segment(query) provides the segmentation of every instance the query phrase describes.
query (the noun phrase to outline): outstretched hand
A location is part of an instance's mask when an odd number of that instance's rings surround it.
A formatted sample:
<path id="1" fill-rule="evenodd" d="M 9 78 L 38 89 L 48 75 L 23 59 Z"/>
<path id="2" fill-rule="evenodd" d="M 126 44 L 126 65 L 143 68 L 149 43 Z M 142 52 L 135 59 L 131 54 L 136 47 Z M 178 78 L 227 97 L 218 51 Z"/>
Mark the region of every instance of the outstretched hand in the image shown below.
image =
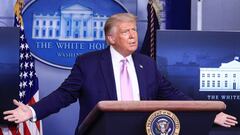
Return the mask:
<path id="1" fill-rule="evenodd" d="M 17 106 L 19 106 L 15 109 L 13 110 L 9 110 L 2 113 L 7 116 L 4 117 L 5 120 L 11 121 L 9 122 L 21 123 L 26 121 L 32 118 L 32 113 L 29 107 L 28 106 L 23 104 L 24 103 L 19 102 L 15 99 L 14 98 L 13 103 Z"/>
<path id="2" fill-rule="evenodd" d="M 217 114 L 215 118 L 214 123 L 224 127 L 231 127 L 236 125 L 237 123 L 238 125 L 237 118 L 236 117 L 226 114 L 222 112 L 218 114 Z"/>

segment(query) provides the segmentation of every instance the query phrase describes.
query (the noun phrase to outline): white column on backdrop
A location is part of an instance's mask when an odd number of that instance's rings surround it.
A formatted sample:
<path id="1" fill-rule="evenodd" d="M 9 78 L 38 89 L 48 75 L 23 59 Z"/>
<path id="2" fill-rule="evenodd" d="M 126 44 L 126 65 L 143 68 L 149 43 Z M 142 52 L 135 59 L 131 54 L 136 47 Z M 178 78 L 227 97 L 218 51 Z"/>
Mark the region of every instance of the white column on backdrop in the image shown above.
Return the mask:
<path id="1" fill-rule="evenodd" d="M 200 30 L 198 31 L 202 30 L 202 1 L 204 0 L 198 0 L 197 3 L 197 30 Z"/>

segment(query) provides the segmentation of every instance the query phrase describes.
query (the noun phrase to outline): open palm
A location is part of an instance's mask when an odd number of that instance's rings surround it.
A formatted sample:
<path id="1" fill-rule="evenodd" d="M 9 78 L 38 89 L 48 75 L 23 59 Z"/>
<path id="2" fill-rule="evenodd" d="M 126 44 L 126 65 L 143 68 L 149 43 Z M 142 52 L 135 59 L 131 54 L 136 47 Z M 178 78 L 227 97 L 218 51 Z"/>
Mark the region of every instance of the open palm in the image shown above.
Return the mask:
<path id="1" fill-rule="evenodd" d="M 29 107 L 28 106 L 23 104 L 24 103 L 18 102 L 18 101 L 14 99 L 13 102 L 16 106 L 19 106 L 15 109 L 6 111 L 2 114 L 7 115 L 4 118 L 4 119 L 12 122 L 19 123 L 24 122 L 32 118 L 32 113 Z"/>

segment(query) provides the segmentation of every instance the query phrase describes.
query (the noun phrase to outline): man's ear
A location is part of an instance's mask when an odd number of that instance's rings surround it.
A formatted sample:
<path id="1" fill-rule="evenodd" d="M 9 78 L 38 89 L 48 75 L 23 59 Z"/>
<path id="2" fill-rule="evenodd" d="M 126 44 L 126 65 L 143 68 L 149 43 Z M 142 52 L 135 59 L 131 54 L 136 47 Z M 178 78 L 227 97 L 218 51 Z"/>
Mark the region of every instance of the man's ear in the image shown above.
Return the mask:
<path id="1" fill-rule="evenodd" d="M 113 36 L 111 35 L 109 35 L 106 37 L 108 42 L 110 45 L 114 45 L 115 44 L 115 40 Z"/>

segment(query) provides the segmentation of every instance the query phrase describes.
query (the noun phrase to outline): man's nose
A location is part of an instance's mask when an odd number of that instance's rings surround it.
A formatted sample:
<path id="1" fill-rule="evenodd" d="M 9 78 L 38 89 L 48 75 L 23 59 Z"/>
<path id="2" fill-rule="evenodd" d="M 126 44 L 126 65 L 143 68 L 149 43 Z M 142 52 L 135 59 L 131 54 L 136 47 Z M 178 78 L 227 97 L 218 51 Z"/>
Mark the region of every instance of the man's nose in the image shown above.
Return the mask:
<path id="1" fill-rule="evenodd" d="M 130 38 L 134 38 L 135 36 L 135 31 L 131 30 L 130 29 L 129 36 Z"/>

